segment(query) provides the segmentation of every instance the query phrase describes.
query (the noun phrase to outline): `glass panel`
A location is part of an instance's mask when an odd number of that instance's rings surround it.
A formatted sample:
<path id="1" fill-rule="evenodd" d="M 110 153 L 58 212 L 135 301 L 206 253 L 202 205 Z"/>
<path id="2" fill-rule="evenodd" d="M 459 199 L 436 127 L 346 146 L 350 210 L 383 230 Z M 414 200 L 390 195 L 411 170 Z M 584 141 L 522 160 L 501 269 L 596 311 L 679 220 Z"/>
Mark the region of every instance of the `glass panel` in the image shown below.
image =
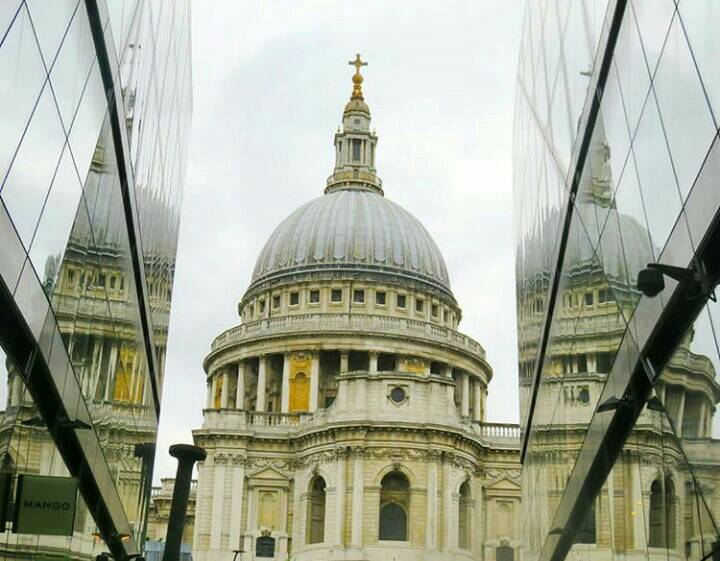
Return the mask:
<path id="1" fill-rule="evenodd" d="M 54 0 L 50 2 L 43 0 L 26 0 L 27 7 L 36 33 L 41 52 L 47 68 L 51 69 L 61 43 L 66 33 L 78 5 L 78 0 Z"/>
<path id="2" fill-rule="evenodd" d="M 0 275 L 11 292 L 15 289 L 26 255 L 23 247 L 14 228 L 10 218 L 4 205 L 0 202 L 0 240 L 3 240 L 0 244 Z"/>
<path id="3" fill-rule="evenodd" d="M 664 135 L 655 100 L 655 96 L 651 93 L 642 114 L 633 147 L 640 188 L 648 225 L 654 247 L 659 249 L 663 247 L 680 212 L 681 202 Z"/>
<path id="4" fill-rule="evenodd" d="M 85 9 L 78 9 L 73 17 L 50 74 L 54 92 L 62 120 L 66 131 L 70 129 L 79 102 L 82 96 L 92 62 L 95 57 L 95 51 L 86 11 Z"/>
<path id="5" fill-rule="evenodd" d="M 65 248 L 67 244 L 82 192 L 78 177 L 68 148 L 63 153 L 55 176 L 39 223 L 29 251 L 30 258 L 36 270 L 40 274 L 45 289 L 50 293 L 56 281 Z"/>
<path id="6" fill-rule="evenodd" d="M 29 247 L 37 225 L 59 162 L 65 138 L 50 87 L 46 85 L 41 96 L 2 190 L 0 194 L 8 210 L 24 244 Z"/>
<path id="7" fill-rule="evenodd" d="M 716 31 L 720 25 L 720 4 L 712 1 L 679 2 L 678 11 L 691 49 L 714 114 L 716 121 L 720 120 L 720 75 L 717 71 L 717 62 L 720 58 L 720 43 L 716 38 Z"/>
<path id="8" fill-rule="evenodd" d="M 0 82 L 0 107 L 13 109 L 3 111 L 3 117 L 0 122 L 0 180 L 4 181 L 7 172 L 41 91 L 46 75 L 38 48 L 32 30 L 29 18 L 25 9 L 21 9 L 0 47 L 0 74 L 3 78 Z"/>
<path id="9" fill-rule="evenodd" d="M 684 200 L 691 188 L 716 132 L 712 115 L 678 18 L 674 18 L 654 81 L 654 88 L 680 190 Z"/>
<path id="10" fill-rule="evenodd" d="M 650 75 L 654 75 L 656 66 L 675 11 L 675 3 L 671 0 L 632 0 L 631 4 L 640 34 L 644 53 Z"/>

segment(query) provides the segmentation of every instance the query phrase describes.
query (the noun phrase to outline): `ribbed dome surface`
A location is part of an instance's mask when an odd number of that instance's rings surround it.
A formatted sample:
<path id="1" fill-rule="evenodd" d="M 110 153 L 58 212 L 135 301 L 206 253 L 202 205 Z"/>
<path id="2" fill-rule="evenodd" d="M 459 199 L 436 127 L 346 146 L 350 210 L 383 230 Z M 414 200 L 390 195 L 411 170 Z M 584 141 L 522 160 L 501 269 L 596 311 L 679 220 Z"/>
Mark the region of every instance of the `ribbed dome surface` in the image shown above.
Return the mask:
<path id="1" fill-rule="evenodd" d="M 313 200 L 302 206 L 285 219 L 274 231 L 260 253 L 252 277 L 252 284 L 281 276 L 306 270 L 333 269 L 356 271 L 380 271 L 422 280 L 450 293 L 448 274 L 441 252 L 425 228 L 415 217 L 398 205 L 373 192 L 347 189 L 330 193 Z"/>

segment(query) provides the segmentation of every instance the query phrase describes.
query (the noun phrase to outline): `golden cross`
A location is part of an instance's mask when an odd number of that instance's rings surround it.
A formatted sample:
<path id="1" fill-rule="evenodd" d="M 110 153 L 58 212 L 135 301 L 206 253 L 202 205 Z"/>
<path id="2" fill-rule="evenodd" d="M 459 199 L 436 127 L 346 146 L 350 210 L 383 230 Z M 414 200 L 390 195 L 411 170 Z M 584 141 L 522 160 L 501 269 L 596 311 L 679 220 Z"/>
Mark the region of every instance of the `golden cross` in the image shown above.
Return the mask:
<path id="1" fill-rule="evenodd" d="M 349 61 L 348 64 L 356 67 L 356 75 L 360 74 L 360 69 L 362 66 L 366 66 L 369 64 L 366 62 L 361 61 L 361 56 L 358 52 L 356 55 L 356 59 L 353 61 Z"/>

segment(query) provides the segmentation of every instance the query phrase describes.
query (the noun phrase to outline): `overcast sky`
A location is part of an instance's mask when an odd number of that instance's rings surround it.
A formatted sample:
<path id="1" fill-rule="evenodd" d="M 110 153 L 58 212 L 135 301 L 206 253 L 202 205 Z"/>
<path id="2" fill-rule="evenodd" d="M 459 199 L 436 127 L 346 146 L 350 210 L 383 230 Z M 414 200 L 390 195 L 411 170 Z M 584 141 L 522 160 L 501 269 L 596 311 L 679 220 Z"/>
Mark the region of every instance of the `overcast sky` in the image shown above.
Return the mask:
<path id="1" fill-rule="evenodd" d="M 239 322 L 236 305 L 248 284 L 257 255 L 277 224 L 301 204 L 320 195 L 334 164 L 333 136 L 351 91 L 352 68 L 346 64 L 358 51 L 370 64 L 363 69 L 365 95 L 378 136 L 377 167 L 387 197 L 405 207 L 425 225 L 444 254 L 453 291 L 465 314 L 460 329 L 481 343 L 494 370 L 488 402 L 489 421 L 518 422 L 518 407 L 512 225 L 511 139 L 516 68 L 523 8 L 521 0 L 310 2 L 194 1 L 192 18 L 194 102 L 193 130 L 181 226 L 155 479 L 173 475 L 177 464 L 166 453 L 170 443 L 191 441 L 191 430 L 201 425 L 206 390 L 202 362 L 214 337 Z"/>

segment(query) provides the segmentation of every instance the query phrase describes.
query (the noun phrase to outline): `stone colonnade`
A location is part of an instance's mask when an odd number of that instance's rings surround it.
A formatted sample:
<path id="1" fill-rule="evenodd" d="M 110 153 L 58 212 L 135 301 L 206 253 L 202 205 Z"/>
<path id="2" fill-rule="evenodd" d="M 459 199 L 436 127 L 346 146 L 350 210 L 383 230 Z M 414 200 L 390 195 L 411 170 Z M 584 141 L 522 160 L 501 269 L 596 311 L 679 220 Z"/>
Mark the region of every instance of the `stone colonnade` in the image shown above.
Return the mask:
<path id="1" fill-rule="evenodd" d="M 230 408 L 245 409 L 245 399 L 251 361 L 257 361 L 257 381 L 256 398 L 254 412 L 268 412 L 268 374 L 270 358 L 282 353 L 267 353 L 243 359 L 237 362 L 218 369 L 207 381 L 207 409 L 225 409 Z M 455 369 L 444 363 L 436 363 L 436 376 L 453 379 L 453 370 L 458 378 L 456 389 L 454 385 L 447 385 L 448 397 L 451 403 L 457 390 L 460 396 L 458 408 L 461 415 L 482 422 L 484 414 L 485 388 L 478 378 L 463 370 Z M 320 406 L 320 351 L 306 351 L 310 358 L 309 387 L 309 402 L 306 412 L 315 412 Z M 283 352 L 283 358 L 280 409 L 280 413 L 290 413 L 290 376 L 291 352 Z M 381 353 L 369 351 L 367 373 L 371 375 L 390 374 L 394 371 L 382 371 L 378 369 L 378 358 Z M 350 351 L 339 351 L 340 359 L 338 375 L 342 375 L 350 373 L 349 362 Z M 423 371 L 416 374 L 427 376 L 431 374 L 430 361 L 424 361 Z M 218 383 L 220 393 L 219 400 L 215 399 L 218 393 Z M 231 400 L 231 390 L 234 386 L 234 395 Z"/>

